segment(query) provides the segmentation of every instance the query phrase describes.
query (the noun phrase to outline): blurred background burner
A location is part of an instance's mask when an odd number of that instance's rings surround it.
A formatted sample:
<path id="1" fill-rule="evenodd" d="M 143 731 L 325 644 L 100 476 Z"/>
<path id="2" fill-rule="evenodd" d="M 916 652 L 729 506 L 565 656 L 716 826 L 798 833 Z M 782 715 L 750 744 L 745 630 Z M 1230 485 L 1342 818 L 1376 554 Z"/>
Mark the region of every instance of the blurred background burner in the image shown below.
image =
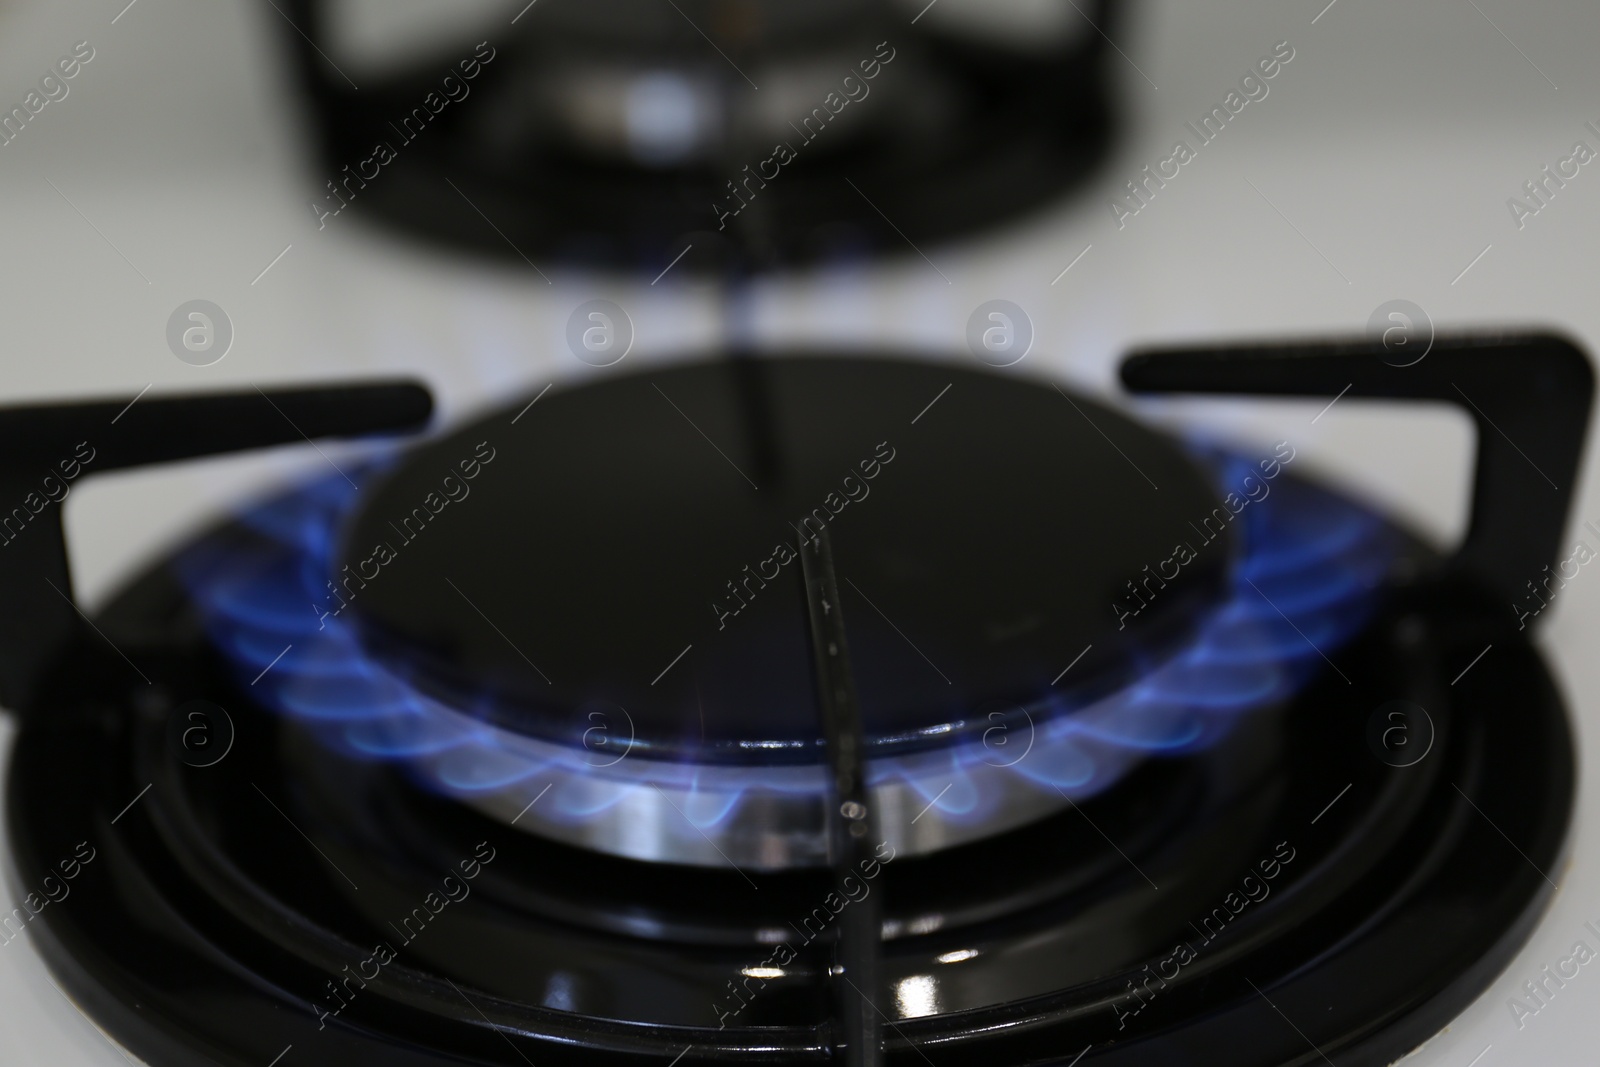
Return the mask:
<path id="1" fill-rule="evenodd" d="M 1102 63 L 1114 5 L 1107 0 L 947 0 L 927 6 L 894 0 L 794 4 L 778 0 L 541 0 L 535 5 L 479 0 L 442 11 L 424 5 L 355 0 L 295 0 L 283 7 L 303 34 L 285 29 L 320 137 L 327 210 L 351 208 L 417 235 L 511 258 L 601 264 L 656 272 L 692 244 L 688 266 L 725 267 L 737 230 L 741 263 L 763 266 L 900 251 L 1001 223 L 1073 188 L 1107 152 L 1113 125 Z M 370 163 L 379 144 L 391 146 L 394 159 Z"/>
<path id="2" fill-rule="evenodd" d="M 1148 757 L 1190 755 L 1213 747 L 1249 716 L 1277 706 L 1366 620 L 1404 537 L 1373 513 L 1291 476 L 1292 447 L 1258 460 L 1182 446 L 1091 401 L 998 375 L 876 357 L 810 357 L 693 364 L 523 399 L 411 453 L 398 465 L 353 472 L 365 490 L 334 476 L 268 503 L 185 553 L 180 566 L 220 648 L 268 703 L 344 754 L 401 762 L 419 782 L 537 834 L 632 859 L 771 869 L 827 862 L 825 774 L 795 553 L 799 532 L 827 528 L 836 544 L 863 706 L 869 781 L 883 838 L 903 854 L 923 854 L 1011 830 L 1107 790 Z M 744 416 L 746 375 L 755 372 L 774 417 L 757 425 Z"/>

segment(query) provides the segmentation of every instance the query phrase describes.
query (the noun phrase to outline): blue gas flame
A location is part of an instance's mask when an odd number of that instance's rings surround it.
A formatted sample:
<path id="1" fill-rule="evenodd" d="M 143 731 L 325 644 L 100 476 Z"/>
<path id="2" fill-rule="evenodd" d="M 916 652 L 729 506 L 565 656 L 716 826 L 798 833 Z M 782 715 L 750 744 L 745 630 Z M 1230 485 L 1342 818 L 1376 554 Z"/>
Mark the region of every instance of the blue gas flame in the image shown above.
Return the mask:
<path id="1" fill-rule="evenodd" d="M 690 824 L 708 830 L 759 793 L 822 794 L 826 785 L 820 764 L 751 769 L 712 767 L 647 758 L 602 759 L 590 748 L 538 740 L 493 724 L 483 708 L 449 706 L 432 698 L 365 649 L 350 621 L 325 612 L 339 531 L 359 499 L 351 483 L 337 475 L 308 483 L 248 509 L 238 526 L 206 536 L 180 552 L 176 565 L 217 648 L 264 705 L 294 719 L 345 755 L 395 762 L 432 790 L 467 799 L 542 783 L 553 786 L 539 817 L 579 821 L 649 788 L 673 789 Z M 1283 478 L 1230 519 L 1239 548 L 1230 568 L 1227 595 L 1207 613 L 1193 640 L 1121 690 L 1082 705 L 1058 694 L 1042 694 L 1002 729 L 933 749 L 870 760 L 869 783 L 907 785 L 948 819 L 983 818 L 996 791 L 979 788 L 986 775 L 1008 774 L 1035 788 L 1076 800 L 1101 792 L 1146 758 L 1198 752 L 1219 742 L 1246 714 L 1280 704 L 1298 690 L 1372 615 L 1402 537 L 1372 511 L 1328 490 Z M 1193 445 L 1221 491 L 1237 490 L 1247 475 L 1261 476 L 1256 464 L 1234 453 Z"/>

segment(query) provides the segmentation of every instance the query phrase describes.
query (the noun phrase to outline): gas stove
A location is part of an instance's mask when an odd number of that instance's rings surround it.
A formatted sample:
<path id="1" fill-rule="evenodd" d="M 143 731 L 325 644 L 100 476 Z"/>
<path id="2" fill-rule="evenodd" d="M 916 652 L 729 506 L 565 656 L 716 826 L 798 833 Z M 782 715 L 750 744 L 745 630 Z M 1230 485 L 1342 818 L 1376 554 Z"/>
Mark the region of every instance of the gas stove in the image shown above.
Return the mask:
<path id="1" fill-rule="evenodd" d="M 74 609 L 59 529 L 17 529 L 5 585 L 21 612 L 3 666 L 7 702 L 25 710 L 10 777 L 14 861 L 29 894 L 12 916 L 76 998 L 121 1041 L 153 1062 L 253 1062 L 286 1049 L 308 1064 L 381 1054 L 417 1063 L 502 1062 L 506 1046 L 530 1062 L 900 1062 L 932 1051 L 947 1062 L 1091 1062 L 1291 1063 L 1321 1048 L 1352 1062 L 1389 1063 L 1443 1026 L 1503 968 L 1549 900 L 1573 796 L 1567 716 L 1537 655 L 1501 602 L 1558 541 L 1567 501 L 1525 478 L 1524 465 L 1570 480 L 1589 415 L 1592 370 L 1566 341 L 1533 336 L 1437 341 L 1427 364 L 1393 367 L 1382 343 L 1141 353 L 1123 365 L 1132 388 L 1394 396 L 1463 399 L 1485 427 L 1509 428 L 1480 446 L 1474 528 L 1449 560 L 1368 509 L 1298 476 L 1287 440 L 1265 457 L 1168 440 L 1061 388 L 858 353 L 704 361 L 525 398 L 413 451 L 314 479 L 183 546 L 90 621 Z M 98 470 L 314 436 L 414 427 L 430 406 L 425 389 L 397 384 L 12 410 L 16 483 L 75 439 Z M 720 575 L 770 542 L 770 554 L 716 588 Z"/>
<path id="2" fill-rule="evenodd" d="M 187 207 L 234 237 L 186 266 L 73 157 L 87 123 L 118 114 L 89 78 L 131 86 L 159 55 L 228 35 L 131 4 L 97 37 L 66 14 L 37 15 L 37 47 L 92 55 L 7 146 L 11 186 L 56 200 L 40 242 L 79 226 L 94 314 L 62 316 L 66 293 L 20 284 L 87 339 L 147 320 L 137 379 L 113 362 L 22 364 L 0 421 L 12 511 L 0 516 L 0 698 L 8 709 L 6 791 L 8 1052 L 27 1061 L 193 1063 L 1393 1063 L 1577 1062 L 1592 915 L 1580 786 L 1589 668 L 1570 649 L 1589 543 L 1581 475 L 1592 388 L 1585 318 L 1557 297 L 1470 288 L 1521 248 L 1492 227 L 1440 278 L 1402 294 L 1351 269 L 1357 256 L 1254 149 L 1316 111 L 1305 90 L 1369 33 L 1330 4 L 1226 47 L 1192 15 L 1133 5 L 874 5 L 540 5 L 475 5 L 455 24 L 354 3 L 287 4 L 228 31 L 254 115 L 302 93 L 306 175 L 265 179 L 264 211 Z M 812 95 L 823 110 L 779 152 L 750 150 Z M 1447 471 L 1470 471 L 1461 544 L 1449 548 Z M 164 184 L 178 121 L 155 153 L 123 152 Z M 1371 162 L 1356 149 L 1313 179 L 1354 182 Z M 1561 187 L 1514 223 L 1519 238 L 1562 208 Z M 367 142 L 381 114 L 400 123 L 386 157 Z M 293 57 L 271 94 L 260 55 Z M 1566 74 L 1513 29 L 1541 73 Z M 1224 178 L 1262 211 L 1245 223 Z"/>

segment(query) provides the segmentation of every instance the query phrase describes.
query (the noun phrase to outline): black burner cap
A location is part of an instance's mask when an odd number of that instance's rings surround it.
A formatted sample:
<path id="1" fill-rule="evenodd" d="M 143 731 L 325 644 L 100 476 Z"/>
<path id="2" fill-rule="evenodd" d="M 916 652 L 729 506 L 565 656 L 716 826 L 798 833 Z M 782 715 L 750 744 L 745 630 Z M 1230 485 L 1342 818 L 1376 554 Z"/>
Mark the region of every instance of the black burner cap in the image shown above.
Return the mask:
<path id="1" fill-rule="evenodd" d="M 520 402 L 415 451 L 368 495 L 344 537 L 342 585 L 374 652 L 450 704 L 534 736 L 577 744 L 598 721 L 631 734 L 640 755 L 708 762 L 816 760 L 820 739 L 795 543 L 806 524 L 827 524 L 835 547 L 869 739 L 879 754 L 938 743 L 992 725 L 986 716 L 1053 694 L 1083 700 L 1125 683 L 1191 630 L 1201 610 L 1220 596 L 1231 550 L 1226 540 L 1208 545 L 1132 619 L 1112 607 L 1168 557 L 1191 519 L 1207 515 L 1218 501 L 1202 470 L 1170 441 L 1091 401 L 1016 377 L 898 359 L 777 358 L 698 363 L 617 376 Z"/>

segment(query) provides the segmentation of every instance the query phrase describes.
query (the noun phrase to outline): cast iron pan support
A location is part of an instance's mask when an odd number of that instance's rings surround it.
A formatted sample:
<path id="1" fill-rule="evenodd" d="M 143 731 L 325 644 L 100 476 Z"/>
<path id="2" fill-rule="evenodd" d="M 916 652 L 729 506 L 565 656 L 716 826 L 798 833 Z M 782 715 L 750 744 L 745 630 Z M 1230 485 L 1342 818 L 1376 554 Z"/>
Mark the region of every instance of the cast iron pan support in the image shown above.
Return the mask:
<path id="1" fill-rule="evenodd" d="M 1124 361 L 1120 374 L 1131 391 L 1324 397 L 1339 396 L 1445 400 L 1462 407 L 1475 421 L 1477 432 L 1475 482 L 1468 533 L 1452 563 L 1516 603 L 1562 555 L 1562 542 L 1588 423 L 1595 378 L 1588 357 L 1572 343 L 1547 333 L 1439 338 L 1419 361 L 1402 367 L 1390 363 L 1399 355 L 1376 342 L 1243 344 L 1136 352 Z"/>
<path id="2" fill-rule="evenodd" d="M 32 711 L 44 675 L 58 658 L 80 639 L 99 642 L 74 602 L 60 504 L 75 483 L 67 474 L 77 477 L 117 469 L 330 437 L 346 437 L 421 429 L 431 416 L 432 399 L 425 387 L 408 381 L 371 384 L 222 394 L 33 406 L 0 409 L 0 642 L 0 704 L 21 714 Z"/>
<path id="3" fill-rule="evenodd" d="M 800 551 L 816 668 L 817 686 L 829 760 L 829 851 L 836 892 L 847 902 L 840 914 L 834 961 L 829 976 L 833 994 L 836 1056 L 848 1067 L 878 1067 L 882 1062 L 880 1014 L 871 998 L 876 994 L 881 932 L 879 896 L 871 891 L 854 901 L 846 890 L 847 877 L 863 886 L 862 869 L 875 858 L 874 816 L 866 787 L 861 718 L 847 649 L 831 548 L 826 528 L 801 539 Z"/>

